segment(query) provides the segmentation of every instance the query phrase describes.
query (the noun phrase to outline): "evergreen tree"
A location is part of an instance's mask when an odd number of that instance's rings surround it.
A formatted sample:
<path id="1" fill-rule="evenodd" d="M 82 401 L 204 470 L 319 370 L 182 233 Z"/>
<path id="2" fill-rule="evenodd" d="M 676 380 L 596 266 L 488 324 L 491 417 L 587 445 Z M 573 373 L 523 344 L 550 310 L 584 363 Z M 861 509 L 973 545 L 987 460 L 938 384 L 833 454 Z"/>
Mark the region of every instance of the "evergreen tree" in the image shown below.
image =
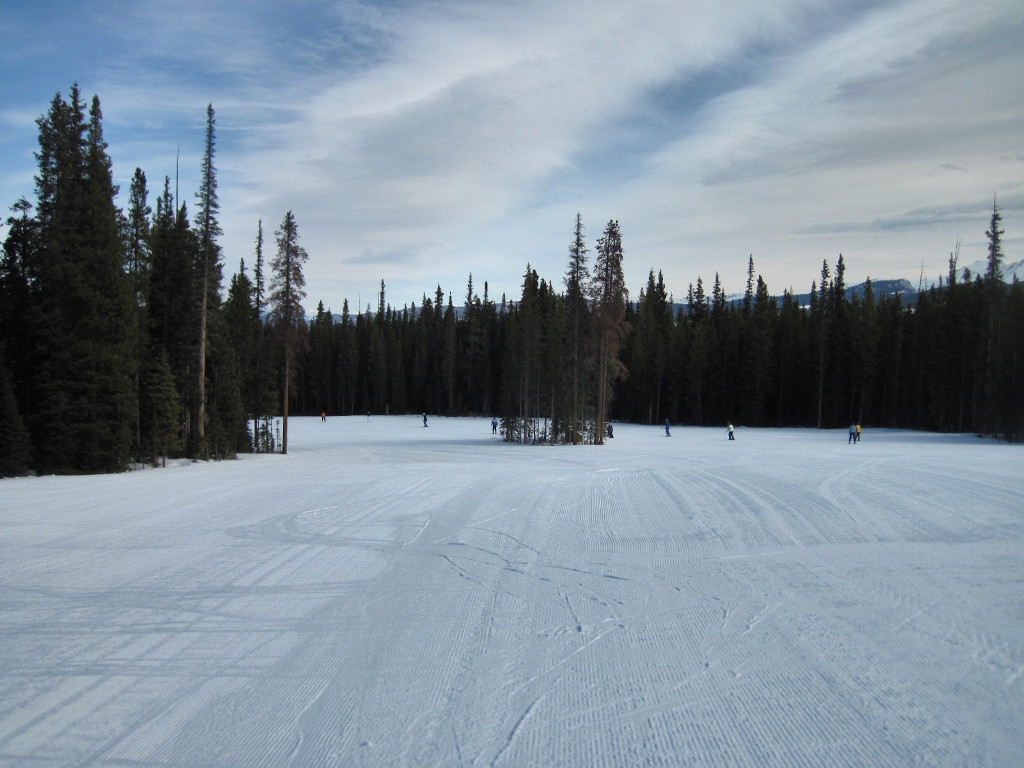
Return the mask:
<path id="1" fill-rule="evenodd" d="M 150 219 L 152 210 L 148 202 L 147 178 L 141 169 L 137 168 L 131 183 L 129 199 L 129 209 L 126 224 L 127 269 L 133 291 L 135 301 L 138 306 L 144 306 L 149 295 L 149 277 L 151 266 L 150 231 Z"/>
<path id="2" fill-rule="evenodd" d="M 309 362 L 306 367 L 309 372 L 309 402 L 315 413 L 336 413 L 336 408 L 333 397 L 336 390 L 334 379 L 337 368 L 335 336 L 331 314 L 320 301 L 317 307 L 317 312 L 309 327 Z"/>
<path id="3" fill-rule="evenodd" d="M 564 281 L 566 290 L 565 299 L 569 353 L 567 359 L 569 366 L 569 384 L 571 395 L 569 418 L 570 432 L 568 440 L 573 444 L 580 442 L 583 432 L 583 411 L 589 399 L 585 366 L 591 352 L 589 343 L 589 314 L 587 302 L 587 290 L 591 279 L 588 264 L 581 214 L 577 212 L 574 237 L 569 249 L 570 257 Z"/>
<path id="4" fill-rule="evenodd" d="M 13 215 L 6 220 L 8 231 L 0 258 L 0 346 L 5 346 L 13 391 L 22 413 L 33 413 L 35 398 L 30 379 L 35 351 L 35 345 L 31 333 L 26 332 L 26 326 L 34 305 L 39 271 L 40 248 L 38 223 L 29 215 L 33 205 L 22 198 L 11 209 Z"/>
<path id="5" fill-rule="evenodd" d="M 854 365 L 851 373 L 853 405 L 851 421 L 860 424 L 866 423 L 873 404 L 872 395 L 874 390 L 877 371 L 878 322 L 877 305 L 872 282 L 869 277 L 865 282 L 864 294 L 861 301 L 853 307 L 855 327 L 851 355 Z"/>
<path id="6" fill-rule="evenodd" d="M 208 454 L 205 436 L 207 421 L 207 350 L 209 315 L 219 304 L 221 277 L 220 248 L 215 239 L 222 233 L 217 218 L 219 208 L 215 162 L 215 126 L 214 111 L 211 103 L 207 109 L 207 117 L 204 155 L 202 164 L 200 188 L 196 196 L 197 208 L 195 225 L 198 239 L 199 317 L 198 351 L 196 381 L 197 390 L 196 441 L 193 453 L 197 456 Z"/>
<path id="7" fill-rule="evenodd" d="M 211 317 L 216 321 L 210 325 L 208 336 L 208 421 L 209 427 L 206 434 L 207 453 L 214 459 L 235 458 L 238 452 L 251 452 L 252 441 L 241 396 L 241 378 L 239 361 L 221 312 Z"/>
<path id="8" fill-rule="evenodd" d="M 36 183 L 38 199 L 39 270 L 33 293 L 33 305 L 24 322 L 35 347 L 32 381 L 37 407 L 28 415 L 37 460 L 44 471 L 112 471 L 126 468 L 131 439 L 132 385 L 135 362 L 131 350 L 132 298 L 126 274 L 120 215 L 114 203 L 116 193 L 102 130 L 102 115 L 98 98 L 93 98 L 88 120 L 76 85 L 66 103 L 58 93 L 47 115 L 40 119 L 39 175 Z"/>
<path id="9" fill-rule="evenodd" d="M 18 405 L 5 362 L 2 345 L 0 345 L 0 477 L 12 477 L 26 473 L 30 464 L 31 452 L 29 435 L 18 409 Z"/>
<path id="10" fill-rule="evenodd" d="M 148 192 L 145 174 L 137 168 L 131 184 L 125 236 L 127 257 L 127 270 L 133 296 L 132 356 L 137 361 L 142 361 L 148 346 L 148 314 L 146 304 L 148 298 L 151 261 L 150 238 L 150 218 L 152 211 L 148 203 Z M 140 411 L 142 380 L 140 366 L 136 368 L 133 394 L 135 443 L 133 453 L 141 458 L 142 438 L 142 419 Z"/>
<path id="11" fill-rule="evenodd" d="M 540 280 L 536 271 L 528 263 L 524 277 L 521 301 L 510 311 L 508 340 L 503 361 L 503 394 L 502 423 L 506 441 L 528 444 L 537 442 L 540 438 L 540 385 L 541 349 L 543 336 Z"/>
<path id="12" fill-rule="evenodd" d="M 265 415 L 258 406 L 261 396 L 261 386 L 265 385 L 260 376 L 260 360 L 263 335 L 263 325 L 255 306 L 255 289 L 247 274 L 244 259 L 241 259 L 238 274 L 233 275 L 229 285 L 228 295 L 223 307 L 222 314 L 229 345 L 234 351 L 237 364 L 242 412 L 247 420 L 251 418 L 258 423 L 259 417 Z"/>
<path id="13" fill-rule="evenodd" d="M 749 319 L 753 309 L 755 287 L 754 274 L 754 267 L 752 253 L 748 256 L 747 279 L 743 302 L 743 313 L 745 318 Z"/>
<path id="14" fill-rule="evenodd" d="M 357 366 L 358 362 L 356 352 L 355 331 L 350 314 L 348 300 L 343 300 L 341 322 L 334 326 L 337 342 L 337 365 L 336 377 L 338 390 L 337 397 L 340 414 L 347 415 L 355 414 L 358 402 L 359 404 Z"/>
<path id="15" fill-rule="evenodd" d="M 988 282 L 997 284 L 1002 283 L 1003 278 L 1002 265 L 1003 256 L 1002 252 L 1001 237 L 1005 232 L 999 227 L 1002 217 L 994 198 L 989 229 L 984 233 L 989 241 L 986 273 L 985 277 Z"/>
<path id="16" fill-rule="evenodd" d="M 179 421 L 182 431 L 182 443 L 175 450 L 183 450 L 194 427 L 193 417 L 196 411 L 195 338 L 197 323 L 194 308 L 197 302 L 195 263 L 198 248 L 195 235 L 189 224 L 187 208 L 183 203 L 176 211 L 169 178 L 165 177 L 163 192 L 156 202 L 156 211 L 150 231 L 152 265 L 149 282 L 148 319 L 150 358 L 160 349 L 164 349 L 178 392 L 178 401 L 182 409 Z"/>
<path id="17" fill-rule="evenodd" d="M 279 331 L 283 356 L 282 401 L 283 426 L 282 437 L 282 453 L 287 453 L 288 423 L 289 405 L 292 377 L 292 367 L 300 337 L 299 331 L 304 322 L 304 311 L 301 303 L 305 297 L 305 281 L 302 268 L 309 256 L 299 243 L 298 227 L 292 212 L 288 211 L 275 235 L 277 240 L 277 252 L 271 263 L 272 277 L 268 299 L 269 313 Z"/>
<path id="18" fill-rule="evenodd" d="M 602 237 L 597 243 L 595 265 L 591 288 L 597 344 L 597 408 L 595 420 L 595 444 L 603 443 L 613 385 L 616 380 L 625 376 L 627 372 L 619 359 L 619 352 L 623 336 L 627 327 L 624 321 L 626 304 L 628 298 L 622 266 L 623 255 L 622 240 L 618 222 L 612 219 L 607 224 Z"/>
<path id="19" fill-rule="evenodd" d="M 655 279 L 653 268 L 649 273 L 647 284 L 640 294 L 636 312 L 635 330 L 629 337 L 630 360 L 629 365 L 631 386 L 626 391 L 630 392 L 634 407 L 628 411 L 631 418 L 649 424 L 664 422 L 665 404 L 663 398 L 671 365 L 669 345 L 672 333 L 672 316 L 667 293 L 661 271 Z"/>
<path id="20" fill-rule="evenodd" d="M 978 390 L 980 395 L 981 433 L 999 436 L 1002 432 L 1002 409 L 999 402 L 1004 399 L 1001 387 L 1005 378 L 1007 358 L 1004 354 L 1004 325 L 1007 290 L 1002 278 L 1002 249 L 1001 240 L 1004 230 L 1000 229 L 1001 214 L 994 200 L 989 229 L 985 233 L 988 240 L 988 256 L 984 284 L 984 303 L 983 342 L 980 346 L 977 375 L 980 380 Z M 1019 338 L 1009 347 L 1015 349 L 1019 344 Z"/>
<path id="21" fill-rule="evenodd" d="M 266 308 L 266 287 L 263 252 L 264 239 L 261 219 L 260 218 L 255 246 L 255 260 L 253 286 L 253 306 L 256 322 L 255 331 L 255 368 L 251 391 L 251 402 L 247 405 L 253 417 L 256 436 L 256 451 L 269 450 L 271 429 L 270 415 L 279 399 L 277 391 L 277 377 L 271 364 L 273 341 L 264 320 Z"/>
<path id="22" fill-rule="evenodd" d="M 831 296 L 831 276 L 827 262 L 823 259 L 820 285 L 816 287 L 812 282 L 811 295 L 811 319 L 817 333 L 817 364 L 816 368 L 817 394 L 817 413 L 815 425 L 819 429 L 823 428 L 824 419 L 828 355 L 831 326 L 831 318 L 829 297 Z"/>
<path id="23" fill-rule="evenodd" d="M 182 408 L 169 361 L 166 349 L 160 346 L 152 348 L 143 380 L 142 413 L 146 416 L 143 431 L 150 449 L 154 467 L 159 466 L 161 462 L 166 466 L 166 457 L 178 455 L 182 449 Z"/>

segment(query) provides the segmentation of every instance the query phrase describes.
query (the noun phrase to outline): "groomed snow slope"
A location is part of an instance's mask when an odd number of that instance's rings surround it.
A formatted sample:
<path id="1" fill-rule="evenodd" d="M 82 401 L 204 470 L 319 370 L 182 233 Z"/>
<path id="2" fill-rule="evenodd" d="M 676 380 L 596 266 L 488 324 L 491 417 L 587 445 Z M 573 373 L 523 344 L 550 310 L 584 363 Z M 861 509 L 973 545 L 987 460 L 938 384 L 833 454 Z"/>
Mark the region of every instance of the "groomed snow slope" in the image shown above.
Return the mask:
<path id="1" fill-rule="evenodd" d="M 289 456 L 261 456 L 111 476 L 27 478 L 0 482 L 0 764 L 9 768 L 104 767 L 467 766 L 999 766 L 1024 765 L 1024 453 L 1021 448 L 965 437 L 869 430 L 860 445 L 848 446 L 845 431 L 741 429 L 730 443 L 722 430 L 620 425 L 606 447 L 521 447 L 492 438 L 488 419 L 441 419 L 365 417 L 291 420 Z"/>

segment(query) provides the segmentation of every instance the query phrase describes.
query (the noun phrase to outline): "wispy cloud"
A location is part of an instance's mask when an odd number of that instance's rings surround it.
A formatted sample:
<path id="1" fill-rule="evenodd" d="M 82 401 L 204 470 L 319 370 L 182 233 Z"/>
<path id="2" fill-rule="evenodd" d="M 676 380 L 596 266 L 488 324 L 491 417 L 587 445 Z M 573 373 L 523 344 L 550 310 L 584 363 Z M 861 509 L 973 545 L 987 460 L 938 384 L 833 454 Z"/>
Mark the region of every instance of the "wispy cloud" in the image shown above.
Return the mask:
<path id="1" fill-rule="evenodd" d="M 459 296 L 471 270 L 478 285 L 489 279 L 493 294 L 516 292 L 527 261 L 552 281 L 562 277 L 575 213 L 581 211 L 592 243 L 610 217 L 622 222 L 628 277 L 635 291 L 650 268 L 663 270 L 670 289 L 681 295 L 689 282 L 721 272 L 727 286 L 741 286 L 749 253 L 774 290 L 813 280 L 822 259 L 845 253 L 851 274 L 902 277 L 933 257 L 940 274 L 950 245 L 1002 189 L 1009 255 L 1024 247 L 1018 185 L 1024 115 L 1024 7 L 1009 0 L 970 5 L 950 0 L 836 3 L 816 0 L 592 2 L 441 0 L 432 3 L 327 1 L 281 6 L 275 2 L 96 3 L 74 8 L 78 26 L 24 17 L 38 39 L 53 22 L 76 56 L 50 73 L 61 80 L 40 94 L 4 85 L 5 126 L 35 141 L 20 115 L 42 112 L 53 91 L 77 80 L 102 98 L 115 169 L 125 178 L 142 166 L 155 188 L 182 152 L 182 189 L 195 190 L 206 103 L 214 103 L 218 118 L 218 161 L 226 258 L 250 257 L 258 218 L 272 232 L 287 209 L 295 212 L 310 259 L 306 270 L 310 297 L 339 308 L 342 296 L 373 295 L 382 277 L 399 305 L 441 285 Z M 0 190 L 8 193 L 25 172 L 22 158 L 0 166 Z M 38 67 L 44 52 L 21 46 L 25 62 L 4 58 L 5 67 Z M 988 220 L 980 219 L 964 246 L 980 241 Z M 100 52 L 83 43 L 92 33 L 106 48 Z"/>

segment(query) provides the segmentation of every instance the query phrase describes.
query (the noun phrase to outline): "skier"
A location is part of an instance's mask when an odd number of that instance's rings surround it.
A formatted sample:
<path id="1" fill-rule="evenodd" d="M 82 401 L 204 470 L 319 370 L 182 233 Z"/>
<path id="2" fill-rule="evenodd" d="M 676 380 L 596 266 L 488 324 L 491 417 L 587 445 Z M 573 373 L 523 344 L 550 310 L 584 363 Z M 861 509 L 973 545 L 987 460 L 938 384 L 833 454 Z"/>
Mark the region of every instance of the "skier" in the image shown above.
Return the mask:
<path id="1" fill-rule="evenodd" d="M 491 427 L 492 425 L 492 434 L 497 434 L 497 431 L 499 423 L 497 419 L 496 418 L 492 418 Z"/>
<path id="2" fill-rule="evenodd" d="M 858 434 L 858 426 L 854 424 L 849 427 L 848 445 L 856 442 Z"/>
<path id="3" fill-rule="evenodd" d="M 423 427 L 427 427 L 428 426 L 428 422 L 427 415 L 425 412 L 423 415 Z"/>
<path id="4" fill-rule="evenodd" d="M 326 422 L 326 413 L 322 411 L 321 416 L 322 422 Z"/>
<path id="5" fill-rule="evenodd" d="M 727 426 L 728 438 L 730 440 L 735 440 L 734 433 L 734 428 L 732 424 L 728 422 Z"/>
<path id="6" fill-rule="evenodd" d="M 612 438 L 614 437 L 613 432 L 613 427 L 611 423 L 609 422 L 606 427 L 606 433 L 608 438 Z"/>
<path id="7" fill-rule="evenodd" d="M 666 418 L 665 425 L 665 436 L 670 437 L 671 437 L 670 430 L 670 421 Z"/>
<path id="8" fill-rule="evenodd" d="M 857 423 L 856 428 L 856 438 L 855 442 L 859 442 L 861 438 L 861 425 Z"/>

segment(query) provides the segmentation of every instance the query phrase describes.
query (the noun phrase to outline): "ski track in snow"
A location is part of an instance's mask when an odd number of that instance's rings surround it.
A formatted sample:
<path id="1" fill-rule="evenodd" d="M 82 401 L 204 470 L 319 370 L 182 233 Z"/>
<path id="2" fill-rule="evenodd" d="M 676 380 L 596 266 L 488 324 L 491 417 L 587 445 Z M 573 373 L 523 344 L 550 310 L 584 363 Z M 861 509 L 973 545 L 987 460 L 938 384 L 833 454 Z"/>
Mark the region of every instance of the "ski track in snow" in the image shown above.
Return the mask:
<path id="1" fill-rule="evenodd" d="M 672 441 L 660 440 L 662 428 L 620 424 L 606 447 L 528 447 L 505 445 L 490 435 L 489 419 L 432 419 L 426 431 L 415 417 L 291 419 L 291 454 L 105 476 L 0 480 L 0 764 L 9 768 L 219 766 L 462 766 L 470 768 L 533 766 L 1024 766 L 1024 449 L 971 438 L 869 429 L 860 445 L 847 446 L 845 431 L 739 429 L 732 443 L 717 429 L 675 428 Z"/>

